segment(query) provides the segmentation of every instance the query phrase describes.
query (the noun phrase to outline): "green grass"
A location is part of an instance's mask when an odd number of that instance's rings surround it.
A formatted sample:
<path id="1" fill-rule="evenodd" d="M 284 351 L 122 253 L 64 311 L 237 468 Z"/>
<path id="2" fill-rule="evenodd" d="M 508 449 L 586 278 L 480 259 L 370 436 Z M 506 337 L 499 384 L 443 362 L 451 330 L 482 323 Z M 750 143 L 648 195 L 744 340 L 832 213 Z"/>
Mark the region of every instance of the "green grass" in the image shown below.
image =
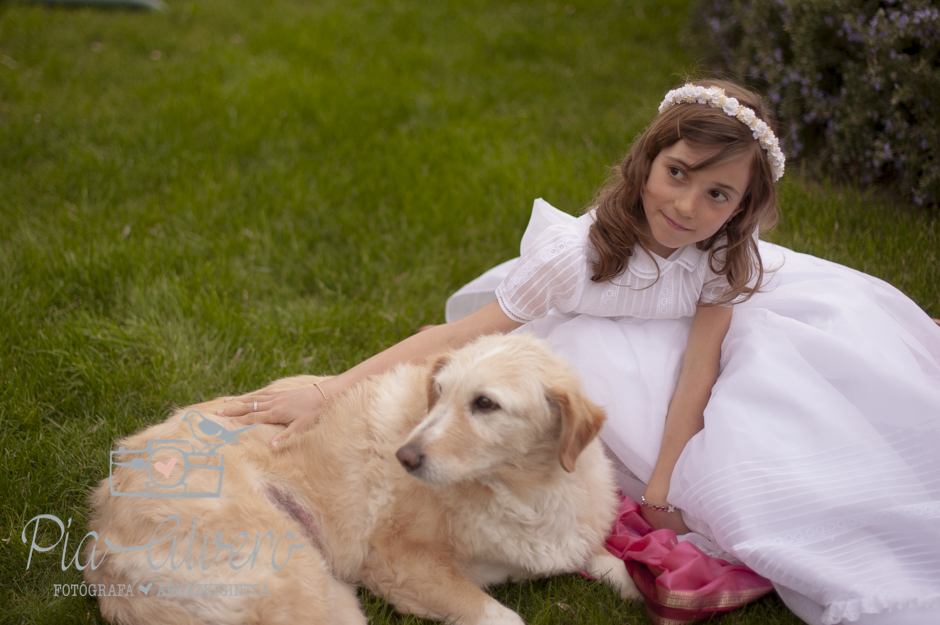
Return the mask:
<path id="1" fill-rule="evenodd" d="M 536 3 L 282 0 L 239 2 L 171 2 L 166 13 L 60 8 L 0 2 L 0 451 L 0 623 L 101 623 L 93 600 L 53 597 L 52 584 L 79 582 L 74 566 L 61 570 L 62 547 L 34 555 L 30 569 L 21 535 L 28 520 L 41 513 L 71 519 L 69 560 L 86 527 L 88 490 L 108 471 L 108 451 L 115 439 L 163 418 L 171 407 L 260 386 L 273 378 L 302 372 L 337 373 L 428 323 L 442 321 L 444 298 L 483 269 L 515 255 L 534 197 L 573 212 L 582 208 L 653 112 L 663 92 L 696 66 L 676 42 L 687 11 L 685 1 Z M 897 284 L 933 316 L 940 317 L 940 228 L 935 214 L 787 176 L 782 188 L 783 218 L 773 240 L 865 270 Z M 520 609 L 530 623 L 644 623 L 643 607 L 621 602 L 603 587 L 573 576 L 494 589 L 499 599 Z M 772 595 L 722 622 L 763 624 L 799 622 Z M 374 623 L 410 623 L 377 598 L 362 594 Z"/>

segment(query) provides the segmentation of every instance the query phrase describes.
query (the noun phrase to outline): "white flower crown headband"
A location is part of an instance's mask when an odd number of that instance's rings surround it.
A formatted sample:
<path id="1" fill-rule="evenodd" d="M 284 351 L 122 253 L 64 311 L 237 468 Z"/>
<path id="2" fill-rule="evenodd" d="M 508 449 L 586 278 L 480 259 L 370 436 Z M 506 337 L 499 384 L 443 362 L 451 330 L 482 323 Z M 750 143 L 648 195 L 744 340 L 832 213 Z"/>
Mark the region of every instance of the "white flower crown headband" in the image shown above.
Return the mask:
<path id="1" fill-rule="evenodd" d="M 657 110 L 661 113 L 671 108 L 677 104 L 686 103 L 706 104 L 714 108 L 720 109 L 728 115 L 737 119 L 747 126 L 751 131 L 753 136 L 765 151 L 772 169 L 774 183 L 781 178 L 785 169 L 785 158 L 779 147 L 779 142 L 767 123 L 761 120 L 752 109 L 740 104 L 735 98 L 726 96 L 725 92 L 722 88 L 712 87 L 707 88 L 689 83 L 682 87 L 668 92 Z"/>

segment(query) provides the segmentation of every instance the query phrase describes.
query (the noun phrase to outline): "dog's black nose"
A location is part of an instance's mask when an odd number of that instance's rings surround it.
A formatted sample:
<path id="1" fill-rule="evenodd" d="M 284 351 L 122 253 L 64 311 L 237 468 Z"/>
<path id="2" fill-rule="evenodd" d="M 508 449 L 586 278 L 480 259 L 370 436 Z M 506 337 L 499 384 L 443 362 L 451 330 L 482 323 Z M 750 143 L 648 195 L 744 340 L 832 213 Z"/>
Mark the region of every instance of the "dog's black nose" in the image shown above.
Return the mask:
<path id="1" fill-rule="evenodd" d="M 406 444 L 399 449 L 396 453 L 397 458 L 404 468 L 410 472 L 414 471 L 421 467 L 424 458 L 424 454 L 422 454 L 419 447 L 413 444 Z"/>

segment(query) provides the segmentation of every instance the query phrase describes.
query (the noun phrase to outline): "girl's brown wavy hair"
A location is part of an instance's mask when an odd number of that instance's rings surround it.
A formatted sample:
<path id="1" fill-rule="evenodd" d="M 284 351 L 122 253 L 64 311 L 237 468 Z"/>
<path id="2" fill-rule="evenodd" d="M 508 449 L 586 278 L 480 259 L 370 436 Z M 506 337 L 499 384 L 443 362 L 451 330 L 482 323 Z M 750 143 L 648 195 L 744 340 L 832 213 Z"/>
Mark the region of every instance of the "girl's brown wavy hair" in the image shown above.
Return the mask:
<path id="1" fill-rule="evenodd" d="M 727 278 L 729 287 L 718 300 L 707 304 L 725 305 L 746 300 L 758 290 L 763 278 L 763 267 L 753 232 L 767 230 L 776 224 L 778 217 L 776 191 L 773 181 L 773 173 L 765 151 L 753 137 L 750 129 L 740 121 L 711 106 L 695 103 L 678 104 L 658 115 L 634 143 L 619 167 L 612 167 L 613 174 L 591 205 L 596 208 L 595 221 L 590 229 L 589 240 L 597 255 L 593 266 L 593 281 L 612 280 L 622 273 L 638 247 L 650 252 L 641 235 L 648 228 L 641 197 L 650 173 L 652 162 L 662 149 L 670 147 L 682 139 L 694 148 L 716 149 L 713 155 L 693 165 L 692 170 L 701 169 L 750 154 L 750 181 L 739 206 L 739 211 L 713 236 L 696 244 L 699 249 L 708 251 L 708 261 L 712 271 Z M 722 80 L 694 80 L 693 84 L 704 87 L 719 87 L 753 111 L 777 133 L 774 116 L 758 95 L 734 83 Z"/>

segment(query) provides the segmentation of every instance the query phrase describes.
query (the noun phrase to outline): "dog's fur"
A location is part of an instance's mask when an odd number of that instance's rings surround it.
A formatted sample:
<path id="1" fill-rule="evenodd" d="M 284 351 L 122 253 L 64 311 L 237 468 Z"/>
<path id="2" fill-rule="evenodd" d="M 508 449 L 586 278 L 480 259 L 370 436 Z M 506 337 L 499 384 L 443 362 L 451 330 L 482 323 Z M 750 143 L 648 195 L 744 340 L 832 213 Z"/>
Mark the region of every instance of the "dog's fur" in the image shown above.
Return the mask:
<path id="1" fill-rule="evenodd" d="M 287 440 L 282 451 L 270 453 L 268 443 L 280 426 L 257 425 L 217 450 L 224 458 L 224 478 L 219 498 L 113 497 L 107 479 L 93 492 L 91 529 L 98 533 L 96 566 L 83 570 L 88 584 L 129 584 L 136 596 L 98 598 L 103 616 L 120 623 L 317 623 L 344 625 L 365 623 L 353 587 L 361 584 L 406 613 L 462 624 L 521 624 L 523 619 L 480 589 L 492 583 L 581 571 L 605 580 L 626 599 L 640 596 L 622 563 L 603 548 L 618 504 L 611 468 L 595 438 L 605 417 L 586 397 L 570 366 L 529 335 L 487 336 L 460 350 L 439 357 L 424 367 L 406 365 L 367 381 L 329 402 L 316 426 Z M 219 440 L 197 434 L 184 417 L 193 410 L 232 431 L 235 423 L 213 415 L 223 402 L 216 400 L 178 411 L 164 422 L 118 442 L 128 450 L 143 449 L 150 439 L 186 440 L 200 446 Z M 264 585 L 269 597 L 160 597 L 160 586 L 208 583 Z M 112 480 L 122 493 L 145 490 L 143 472 L 115 465 Z M 309 385 L 323 378 L 300 376 L 274 381 L 269 390 Z M 103 539 L 123 547 L 144 545 L 169 534 L 151 549 L 129 552 L 110 549 L 102 560 Z M 289 552 L 287 537 L 273 556 L 280 569 L 271 566 L 271 545 L 289 531 L 303 547 Z M 189 476 L 190 489 L 212 488 L 212 477 Z M 170 470 L 169 481 L 179 480 L 183 463 Z M 148 595 L 138 591 L 138 585 L 154 583 Z M 180 517 L 179 525 L 162 521 L 174 514 Z"/>

